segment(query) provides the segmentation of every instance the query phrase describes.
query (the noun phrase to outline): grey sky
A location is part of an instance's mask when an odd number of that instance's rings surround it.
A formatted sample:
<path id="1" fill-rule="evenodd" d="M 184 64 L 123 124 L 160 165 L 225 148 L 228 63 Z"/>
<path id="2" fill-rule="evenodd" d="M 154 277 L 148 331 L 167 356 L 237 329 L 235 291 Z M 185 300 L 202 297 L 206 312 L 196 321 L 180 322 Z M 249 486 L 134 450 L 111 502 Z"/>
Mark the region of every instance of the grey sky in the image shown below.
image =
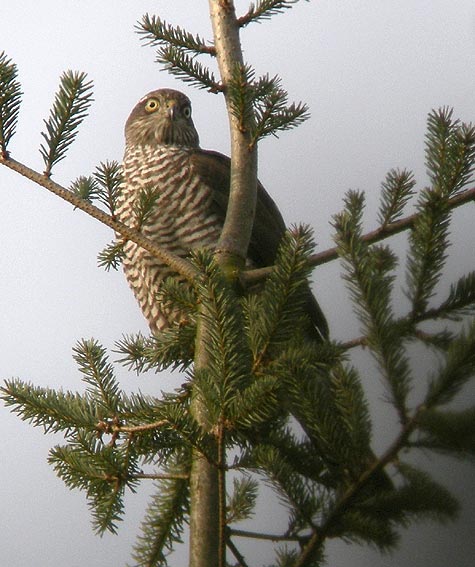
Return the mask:
<path id="1" fill-rule="evenodd" d="M 472 0 L 358 0 L 348 1 L 315 0 L 242 32 L 245 57 L 261 72 L 280 75 L 292 98 L 309 103 L 313 118 L 299 129 L 260 145 L 260 177 L 281 208 L 288 223 L 306 222 L 314 226 L 320 250 L 332 244 L 329 220 L 340 208 L 344 192 L 350 188 L 365 189 L 368 197 L 368 228 L 374 226 L 378 187 L 388 169 L 399 166 L 414 170 L 420 187 L 426 182 L 423 139 L 427 112 L 442 105 L 454 106 L 456 116 L 466 121 L 475 120 L 475 6 Z M 164 85 L 184 90 L 193 99 L 194 119 L 204 147 L 228 153 L 227 120 L 221 98 L 191 89 L 160 70 L 151 48 L 142 46 L 132 26 L 147 11 L 210 38 L 206 0 L 101 0 L 22 0 L 15 2 L 0 1 L 0 47 L 18 64 L 24 95 L 19 127 L 11 147 L 14 158 L 41 169 L 40 134 L 62 71 L 69 68 L 86 71 L 95 82 L 95 103 L 67 159 L 56 167 L 53 179 L 67 186 L 77 176 L 90 173 L 101 160 L 122 158 L 123 126 L 130 109 L 144 93 Z M 41 189 L 2 168 L 0 174 L 2 200 L 0 306 L 0 378 L 16 376 L 39 385 L 75 390 L 82 387 L 70 350 L 79 338 L 94 336 L 110 348 L 122 333 L 147 329 L 121 272 L 108 274 L 96 267 L 96 254 L 112 237 L 110 231 Z M 126 564 L 146 500 L 146 489 L 127 499 L 127 514 L 118 536 L 94 537 L 83 493 L 69 492 L 46 463 L 47 451 L 57 441 L 26 425 L 0 406 L 2 441 L 0 452 L 0 537 L 3 564 L 14 567 L 58 565 L 108 567 Z M 473 467 L 436 457 L 424 461 L 460 498 L 464 507 L 458 523 L 446 526 L 418 525 L 403 533 L 400 549 L 392 556 L 337 542 L 329 547 L 329 565 L 346 567 L 381 566 L 445 567 L 448 563 L 462 567 L 471 567 L 475 553 L 475 480 Z M 347 338 L 358 330 L 334 265 L 315 271 L 316 292 L 336 337 Z M 474 268 L 473 206 L 455 214 L 457 228 L 446 281 Z M 392 411 L 380 401 L 383 393 L 376 379 L 369 389 L 376 416 L 375 447 L 381 450 L 391 438 Z M 180 376 L 136 376 L 121 371 L 124 388 L 154 392 L 174 386 Z M 237 6 L 243 11 L 248 2 L 238 1 Z"/>

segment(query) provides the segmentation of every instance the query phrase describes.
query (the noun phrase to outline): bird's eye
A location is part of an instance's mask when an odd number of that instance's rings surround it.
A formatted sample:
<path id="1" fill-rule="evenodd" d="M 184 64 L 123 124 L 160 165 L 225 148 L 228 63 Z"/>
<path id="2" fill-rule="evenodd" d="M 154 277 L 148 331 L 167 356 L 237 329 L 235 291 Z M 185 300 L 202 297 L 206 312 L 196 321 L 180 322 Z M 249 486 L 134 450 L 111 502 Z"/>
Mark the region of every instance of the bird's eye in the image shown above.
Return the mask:
<path id="1" fill-rule="evenodd" d="M 147 102 L 145 106 L 145 108 L 146 112 L 150 113 L 154 112 L 158 109 L 159 105 L 159 104 L 158 100 L 154 98 L 150 98 Z"/>
<path id="2" fill-rule="evenodd" d="M 184 117 L 187 119 L 191 118 L 191 106 L 187 105 L 185 107 L 184 105 L 182 112 Z"/>

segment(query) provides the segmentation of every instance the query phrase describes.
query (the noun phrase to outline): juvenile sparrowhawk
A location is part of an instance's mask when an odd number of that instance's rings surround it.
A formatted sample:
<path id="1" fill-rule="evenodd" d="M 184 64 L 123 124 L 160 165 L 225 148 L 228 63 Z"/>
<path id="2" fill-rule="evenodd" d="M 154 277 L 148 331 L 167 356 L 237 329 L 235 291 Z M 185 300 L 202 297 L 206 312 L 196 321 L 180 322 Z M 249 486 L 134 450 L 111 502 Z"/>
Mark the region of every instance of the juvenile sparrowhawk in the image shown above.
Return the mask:
<path id="1" fill-rule="evenodd" d="M 136 226 L 137 199 L 146 192 L 154 198 L 153 208 L 140 225 L 141 232 L 157 244 L 182 257 L 186 256 L 192 249 L 216 246 L 225 217 L 229 193 L 230 175 L 230 158 L 216 152 L 199 148 L 199 137 L 192 120 L 191 102 L 183 93 L 169 89 L 159 89 L 142 97 L 130 114 L 125 127 L 126 146 L 123 164 L 123 185 L 116 213 L 119 220 L 130 226 Z M 170 314 L 163 310 L 156 297 L 161 281 L 172 273 L 169 267 L 132 241 L 125 243 L 124 271 L 152 331 L 157 332 L 169 324 Z M 259 182 L 258 188 L 255 220 L 248 252 L 249 264 L 256 267 L 273 265 L 278 246 L 285 231 L 285 225 L 279 209 Z M 316 332 L 323 336 L 327 334 L 326 320 L 309 289 L 308 311 Z"/>

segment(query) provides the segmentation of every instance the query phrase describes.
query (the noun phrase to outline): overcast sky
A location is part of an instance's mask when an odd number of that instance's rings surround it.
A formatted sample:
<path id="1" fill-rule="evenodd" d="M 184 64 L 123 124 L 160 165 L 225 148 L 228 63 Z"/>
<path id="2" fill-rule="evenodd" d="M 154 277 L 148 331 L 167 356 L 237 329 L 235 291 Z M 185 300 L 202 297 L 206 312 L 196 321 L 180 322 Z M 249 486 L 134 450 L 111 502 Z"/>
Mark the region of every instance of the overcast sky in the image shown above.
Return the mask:
<path id="1" fill-rule="evenodd" d="M 342 197 L 348 188 L 364 189 L 368 196 L 367 227 L 374 227 L 379 184 L 390 167 L 412 168 L 421 187 L 427 181 L 423 162 L 425 121 L 430 109 L 449 104 L 463 121 L 475 120 L 475 6 L 472 0 L 316 0 L 302 3 L 268 23 L 252 26 L 242 32 L 245 57 L 261 73 L 280 74 L 292 98 L 308 102 L 313 118 L 297 130 L 263 142 L 260 147 L 260 178 L 281 208 L 288 223 L 306 222 L 314 226 L 320 250 L 332 244 L 329 220 L 341 207 Z M 133 105 L 148 91 L 165 86 L 184 90 L 192 98 L 194 118 L 203 147 L 228 153 L 227 121 L 221 98 L 189 88 L 159 69 L 152 48 L 142 46 L 133 25 L 147 12 L 211 38 L 206 0 L 40 0 L 0 1 L 0 47 L 18 64 L 24 95 L 18 131 L 10 147 L 14 158 L 41 170 L 40 135 L 62 72 L 67 69 L 86 71 L 95 84 L 95 102 L 67 159 L 54 168 L 54 179 L 67 186 L 79 175 L 89 175 L 100 161 L 123 157 L 123 125 Z M 39 385 L 75 390 L 83 388 L 70 352 L 77 339 L 94 336 L 109 348 L 124 334 L 147 329 L 121 272 L 109 274 L 96 267 L 96 254 L 113 237 L 107 228 L 5 168 L 0 168 L 0 190 L 2 196 L 0 306 L 0 378 L 19 377 Z M 84 494 L 67 490 L 46 462 L 48 448 L 61 440 L 46 436 L 0 407 L 2 442 L 0 446 L 0 538 L 3 565 L 11 567 L 66 565 L 73 567 L 114 567 L 126 564 L 146 502 L 146 489 L 127 499 L 127 514 L 118 536 L 94 537 Z M 475 480 L 473 467 L 433 456 L 421 462 L 458 495 L 464 507 L 457 524 L 417 526 L 403 533 L 400 549 L 386 557 L 373 550 L 336 542 L 329 546 L 329 566 L 420 567 L 472 566 L 475 553 Z M 358 331 L 334 264 L 315 271 L 316 290 L 336 338 L 348 338 Z M 474 265 L 472 205 L 455 214 L 456 227 L 447 274 L 447 283 Z M 382 450 L 391 438 L 394 415 L 381 401 L 383 393 L 373 376 L 368 376 L 369 392 L 375 415 L 375 450 Z M 136 377 L 120 370 L 123 389 L 155 392 L 175 386 L 180 376 Z M 183 553 L 171 564 L 184 565 Z M 237 5 L 243 12 L 248 2 L 238 1 Z M 259 558 L 268 563 L 272 559 L 261 552 Z"/>

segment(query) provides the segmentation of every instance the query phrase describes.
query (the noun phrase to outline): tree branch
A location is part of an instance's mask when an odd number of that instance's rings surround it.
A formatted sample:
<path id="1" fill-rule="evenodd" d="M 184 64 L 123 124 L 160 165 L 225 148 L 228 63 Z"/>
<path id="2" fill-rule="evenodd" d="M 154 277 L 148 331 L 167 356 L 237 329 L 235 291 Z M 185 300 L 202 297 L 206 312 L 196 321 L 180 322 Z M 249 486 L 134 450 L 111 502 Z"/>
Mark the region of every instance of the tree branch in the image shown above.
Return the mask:
<path id="1" fill-rule="evenodd" d="M 226 542 L 227 546 L 233 554 L 236 559 L 238 562 L 239 567 L 248 567 L 248 565 L 245 560 L 244 557 L 239 551 L 228 535 Z"/>
<path id="2" fill-rule="evenodd" d="M 139 473 L 133 475 L 133 479 L 140 479 L 163 480 L 185 480 L 189 479 L 189 474 L 185 473 L 180 474 L 180 473 L 173 474 L 159 473 L 153 474 Z"/>
<path id="3" fill-rule="evenodd" d="M 302 537 L 294 535 L 294 536 L 283 534 L 284 535 L 273 534 L 269 534 L 265 533 L 234 529 L 230 528 L 228 533 L 232 536 L 271 541 L 296 541 L 300 542 L 305 541 L 309 539 L 309 537 Z"/>
<path id="4" fill-rule="evenodd" d="M 89 202 L 81 198 L 52 180 L 48 177 L 9 157 L 7 158 L 0 156 L 0 164 L 4 165 L 9 168 L 48 190 L 112 229 L 126 240 L 130 240 L 142 247 L 155 256 L 161 259 L 175 271 L 192 282 L 197 273 L 196 269 L 187 261 L 155 245 L 154 243 L 132 228 L 118 221 L 100 209 Z"/>
<path id="5" fill-rule="evenodd" d="M 146 38 L 149 44 L 154 46 L 171 45 L 185 50 L 194 52 L 196 54 L 207 54 L 214 57 L 216 52 L 212 45 L 207 45 L 204 39 L 197 35 L 194 35 L 177 26 L 172 26 L 157 16 L 150 16 L 146 13 L 137 27 L 138 33 Z"/>
<path id="6" fill-rule="evenodd" d="M 419 215 L 415 213 L 399 220 L 369 232 L 362 236 L 362 240 L 369 244 L 373 244 L 402 232 L 411 228 Z M 271 266 L 242 272 L 240 277 L 245 286 L 250 286 L 268 277 L 274 267 Z M 325 264 L 338 259 L 337 247 L 332 247 L 321 252 L 310 256 L 308 261 L 310 266 L 315 267 Z M 449 209 L 453 209 L 475 200 L 475 186 L 464 191 L 449 199 L 447 205 Z"/>
<path id="7" fill-rule="evenodd" d="M 167 426 L 171 425 L 169 421 L 164 419 L 159 421 L 141 425 L 135 426 L 130 426 L 122 425 L 107 421 L 101 421 L 97 424 L 96 429 L 101 432 L 108 434 L 121 433 L 130 433 L 135 434 L 162 428 L 163 426 Z"/>
<path id="8" fill-rule="evenodd" d="M 165 262 L 177 272 L 189 280 L 193 280 L 197 273 L 194 267 L 187 261 L 159 247 L 140 233 L 118 221 L 100 209 L 53 181 L 46 176 L 7 156 L 0 155 L 0 164 L 5 166 L 45 188 L 110 228 L 127 240 L 131 240 Z M 419 215 L 416 213 L 362 235 L 362 240 L 370 245 L 395 235 L 411 228 Z M 269 266 L 262 268 L 241 272 L 240 279 L 245 286 L 250 286 L 268 277 L 274 267 Z M 309 256 L 309 263 L 313 268 L 338 259 L 337 247 L 333 247 Z M 448 200 L 448 209 L 454 209 L 475 200 L 475 186 L 456 195 Z"/>
<path id="9" fill-rule="evenodd" d="M 251 4 L 247 13 L 238 18 L 238 22 L 241 27 L 247 26 L 250 22 L 259 22 L 265 19 L 270 19 L 271 16 L 282 12 L 286 9 L 291 8 L 291 4 L 295 4 L 298 0 L 262 0 L 256 4 Z"/>
<path id="10" fill-rule="evenodd" d="M 333 508 L 322 524 L 313 528 L 313 534 L 292 567 L 305 567 L 311 564 L 312 557 L 325 540 L 330 533 L 334 525 L 351 504 L 353 499 L 368 482 L 388 464 L 394 460 L 407 443 L 409 437 L 417 425 L 417 421 L 421 412 L 425 410 L 425 406 L 419 406 L 415 411 L 411 419 L 407 420 L 399 435 L 387 450 L 381 458 L 375 460 L 369 468 L 363 472 L 357 481 L 351 485 L 335 504 Z"/>

